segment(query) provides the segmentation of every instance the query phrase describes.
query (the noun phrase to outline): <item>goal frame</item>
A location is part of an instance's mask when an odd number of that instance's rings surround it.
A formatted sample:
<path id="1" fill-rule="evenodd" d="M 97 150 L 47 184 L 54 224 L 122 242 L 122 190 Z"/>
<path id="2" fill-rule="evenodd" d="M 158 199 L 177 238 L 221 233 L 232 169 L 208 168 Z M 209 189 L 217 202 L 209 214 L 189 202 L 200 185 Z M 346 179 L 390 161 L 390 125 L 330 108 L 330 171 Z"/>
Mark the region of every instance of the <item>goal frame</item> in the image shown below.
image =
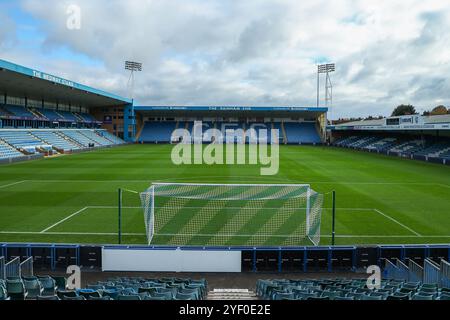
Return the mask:
<path id="1" fill-rule="evenodd" d="M 234 187 L 232 186 L 241 187 L 263 187 L 267 186 L 278 187 L 291 187 L 306 188 L 306 207 L 305 222 L 306 226 L 305 235 L 311 242 L 311 243 L 315 244 L 310 235 L 310 231 L 311 199 L 311 193 L 312 189 L 310 184 L 238 184 L 216 183 L 184 183 L 176 182 L 178 183 L 162 182 L 155 182 L 145 191 L 140 193 L 140 195 L 142 200 L 142 195 L 150 196 L 152 200 L 150 208 L 151 212 L 150 211 L 148 222 L 146 216 L 144 216 L 146 224 L 147 226 L 150 222 L 151 233 L 147 230 L 146 230 L 148 242 L 150 246 L 155 234 L 155 188 L 159 186 L 207 186 L 216 187 L 223 186 Z M 144 204 L 142 206 L 145 211 Z"/>

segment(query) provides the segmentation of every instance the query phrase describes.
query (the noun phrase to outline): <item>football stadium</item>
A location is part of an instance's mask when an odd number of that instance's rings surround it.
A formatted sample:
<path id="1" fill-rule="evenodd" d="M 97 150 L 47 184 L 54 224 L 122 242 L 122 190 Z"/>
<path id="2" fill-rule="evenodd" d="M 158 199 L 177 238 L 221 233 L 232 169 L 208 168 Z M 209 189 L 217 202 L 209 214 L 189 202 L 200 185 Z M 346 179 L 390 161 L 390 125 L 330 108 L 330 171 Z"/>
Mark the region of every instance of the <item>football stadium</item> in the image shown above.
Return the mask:
<path id="1" fill-rule="evenodd" d="M 0 300 L 310 300 L 450 300 L 450 108 L 448 114 L 409 114 L 337 122 L 330 119 L 331 106 L 271 105 L 202 105 L 146 104 L 12 61 L 0 59 Z M 334 72 L 334 63 L 318 66 L 318 74 Z M 126 62 L 127 71 L 142 71 L 140 63 Z"/>

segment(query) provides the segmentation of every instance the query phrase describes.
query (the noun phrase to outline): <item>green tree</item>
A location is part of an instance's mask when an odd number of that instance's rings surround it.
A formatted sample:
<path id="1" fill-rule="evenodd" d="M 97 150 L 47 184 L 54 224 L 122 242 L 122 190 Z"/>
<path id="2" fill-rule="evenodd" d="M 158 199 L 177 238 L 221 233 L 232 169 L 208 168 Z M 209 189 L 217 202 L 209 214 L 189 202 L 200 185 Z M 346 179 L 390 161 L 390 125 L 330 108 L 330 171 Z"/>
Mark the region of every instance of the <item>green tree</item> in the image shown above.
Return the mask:
<path id="1" fill-rule="evenodd" d="M 392 116 L 396 116 L 411 115 L 416 114 L 416 110 L 414 106 L 410 105 L 402 105 L 404 104 L 397 106 L 394 110 L 392 114 Z"/>
<path id="2" fill-rule="evenodd" d="M 436 107 L 431 111 L 431 115 L 444 115 L 448 113 L 448 111 L 446 107 L 442 105 L 440 105 Z"/>

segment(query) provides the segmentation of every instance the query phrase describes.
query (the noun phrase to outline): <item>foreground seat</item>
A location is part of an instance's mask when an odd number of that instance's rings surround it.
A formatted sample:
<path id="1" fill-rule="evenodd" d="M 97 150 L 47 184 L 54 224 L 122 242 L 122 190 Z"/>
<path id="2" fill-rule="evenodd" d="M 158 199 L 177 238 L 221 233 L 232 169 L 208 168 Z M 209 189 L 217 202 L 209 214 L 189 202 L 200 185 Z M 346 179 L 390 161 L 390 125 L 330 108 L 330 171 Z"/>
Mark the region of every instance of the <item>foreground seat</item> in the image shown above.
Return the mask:
<path id="1" fill-rule="evenodd" d="M 38 277 L 40 283 L 43 289 L 42 294 L 43 295 L 48 296 L 55 295 L 57 290 L 57 288 L 55 280 L 49 276 L 46 276 L 42 277 Z"/>
<path id="2" fill-rule="evenodd" d="M 25 288 L 23 283 L 21 279 L 17 278 L 18 279 L 7 279 L 6 284 L 6 288 L 8 296 L 13 300 L 24 300 L 27 296 Z"/>
<path id="3" fill-rule="evenodd" d="M 59 296 L 54 295 L 56 296 L 38 296 L 37 295 L 36 300 L 51 301 L 61 300 L 57 297 Z"/>
<path id="4" fill-rule="evenodd" d="M 426 295 L 420 294 L 416 293 L 418 294 L 413 295 L 412 300 L 428 300 L 426 301 L 434 300 L 433 297 L 433 295 Z"/>
<path id="5" fill-rule="evenodd" d="M 41 295 L 43 291 L 43 288 L 42 288 L 40 283 L 37 278 L 33 279 L 24 279 L 23 281 L 25 289 L 27 293 L 27 298 L 32 299 L 34 299 Z"/>
<path id="6" fill-rule="evenodd" d="M 117 300 L 121 301 L 121 300 L 125 301 L 126 300 L 141 300 L 140 296 L 138 295 L 118 295 Z"/>
<path id="7" fill-rule="evenodd" d="M 61 300 L 64 297 L 77 297 L 78 295 L 75 291 L 63 290 L 59 290 L 57 291 L 57 295 Z"/>

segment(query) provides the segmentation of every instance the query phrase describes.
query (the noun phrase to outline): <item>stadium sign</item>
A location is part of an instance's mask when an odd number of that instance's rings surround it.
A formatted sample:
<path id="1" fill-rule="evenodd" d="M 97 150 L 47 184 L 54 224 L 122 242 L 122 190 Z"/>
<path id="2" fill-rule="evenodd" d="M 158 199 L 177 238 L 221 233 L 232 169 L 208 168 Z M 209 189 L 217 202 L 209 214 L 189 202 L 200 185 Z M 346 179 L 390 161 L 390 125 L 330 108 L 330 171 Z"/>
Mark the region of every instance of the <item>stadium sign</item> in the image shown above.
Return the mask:
<path id="1" fill-rule="evenodd" d="M 49 81 L 55 83 L 60 84 L 65 86 L 74 87 L 74 83 L 71 81 L 61 78 L 45 73 L 39 71 L 33 70 L 33 77 Z"/>
<path id="2" fill-rule="evenodd" d="M 133 108 L 137 111 L 233 111 L 274 112 L 278 112 L 282 111 L 287 112 L 320 112 L 325 113 L 329 110 L 327 108 L 305 107 L 290 107 L 274 106 L 270 107 L 252 106 L 136 106 Z"/>
<path id="3" fill-rule="evenodd" d="M 350 130 L 359 131 L 391 131 L 414 130 L 450 130 L 450 124 L 425 124 L 421 125 L 389 125 L 367 126 L 361 126 L 363 125 L 355 126 L 329 126 L 328 129 L 335 131 L 352 131 Z"/>

